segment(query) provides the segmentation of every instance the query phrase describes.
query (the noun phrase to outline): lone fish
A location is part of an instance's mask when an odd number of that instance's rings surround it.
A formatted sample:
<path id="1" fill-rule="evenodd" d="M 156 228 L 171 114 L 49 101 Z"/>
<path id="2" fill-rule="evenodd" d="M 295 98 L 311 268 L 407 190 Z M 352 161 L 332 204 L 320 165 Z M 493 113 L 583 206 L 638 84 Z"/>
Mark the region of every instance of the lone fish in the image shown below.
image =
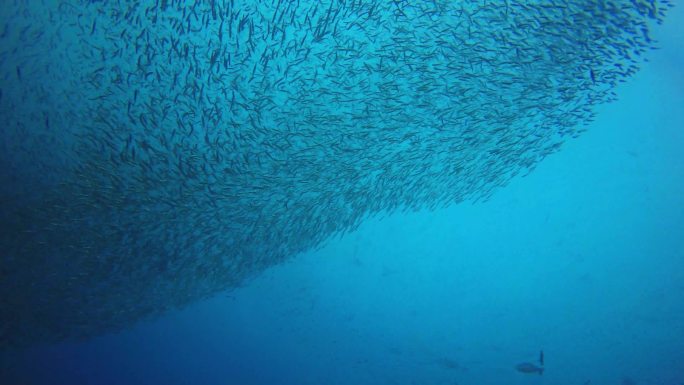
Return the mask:
<path id="1" fill-rule="evenodd" d="M 533 373 L 537 373 L 542 376 L 544 369 L 544 368 L 528 362 L 524 362 L 517 365 L 515 366 L 516 370 L 522 373 L 526 373 L 529 374 Z"/>

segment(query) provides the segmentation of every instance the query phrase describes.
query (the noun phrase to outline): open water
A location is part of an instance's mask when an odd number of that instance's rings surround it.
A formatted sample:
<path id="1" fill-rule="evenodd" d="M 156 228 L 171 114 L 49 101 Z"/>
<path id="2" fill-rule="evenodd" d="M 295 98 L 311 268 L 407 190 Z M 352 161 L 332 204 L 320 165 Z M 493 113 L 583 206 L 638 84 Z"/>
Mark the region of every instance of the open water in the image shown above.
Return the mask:
<path id="1" fill-rule="evenodd" d="M 6 1 L 0 12 L 0 384 L 435 384 L 684 385 L 684 69 L 684 10 L 666 1 L 628 0 L 422 2 L 365 0 L 60 1 Z"/>

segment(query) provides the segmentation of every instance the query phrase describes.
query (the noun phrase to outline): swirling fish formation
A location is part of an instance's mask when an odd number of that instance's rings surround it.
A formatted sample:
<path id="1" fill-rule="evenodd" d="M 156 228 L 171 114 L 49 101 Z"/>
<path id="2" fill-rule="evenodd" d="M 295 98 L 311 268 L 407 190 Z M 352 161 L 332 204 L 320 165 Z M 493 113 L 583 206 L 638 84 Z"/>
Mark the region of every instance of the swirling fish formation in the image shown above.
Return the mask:
<path id="1" fill-rule="evenodd" d="M 137 321 L 235 287 L 263 269 L 316 246 L 333 235 L 352 231 L 368 216 L 405 210 L 432 209 L 468 200 L 484 199 L 515 176 L 527 172 L 569 138 L 579 135 L 593 118 L 595 106 L 615 99 L 614 88 L 638 71 L 648 50 L 656 45 L 649 32 L 672 5 L 664 0 L 477 0 L 473 1 L 345 0 L 287 0 L 13 1 L 0 10 L 0 201 L 0 347 L 15 347 L 85 338 L 128 327 Z"/>

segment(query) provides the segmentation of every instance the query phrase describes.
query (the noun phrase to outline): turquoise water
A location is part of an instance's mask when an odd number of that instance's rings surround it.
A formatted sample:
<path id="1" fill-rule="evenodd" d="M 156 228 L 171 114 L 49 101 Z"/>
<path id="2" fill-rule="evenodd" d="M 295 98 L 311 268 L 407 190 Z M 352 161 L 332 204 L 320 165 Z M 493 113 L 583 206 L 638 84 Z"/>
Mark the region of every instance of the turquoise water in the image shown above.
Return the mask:
<path id="1" fill-rule="evenodd" d="M 682 156 L 684 88 L 684 12 L 679 6 L 670 10 L 663 25 L 651 28 L 660 50 L 650 51 L 640 70 L 615 88 L 617 101 L 595 105 L 595 113 L 579 137 L 563 136 L 561 149 L 543 158 L 531 173 L 519 172 L 487 200 L 447 201 L 446 207 L 428 209 L 444 189 L 463 186 L 446 182 L 438 166 L 452 158 L 406 144 L 384 147 L 371 136 L 368 142 L 340 139 L 351 147 L 371 143 L 342 162 L 328 157 L 320 161 L 338 178 L 303 179 L 333 186 L 351 202 L 379 215 L 345 214 L 338 203 L 312 199 L 315 222 L 297 210 L 297 197 L 283 210 L 265 204 L 264 232 L 222 226 L 209 253 L 203 237 L 217 222 L 190 219 L 209 211 L 254 218 L 248 208 L 260 200 L 250 181 L 260 168 L 237 165 L 244 174 L 233 176 L 243 202 L 207 204 L 212 195 L 172 175 L 144 180 L 144 190 L 126 183 L 122 201 L 102 203 L 95 194 L 82 198 L 89 188 L 110 200 L 111 175 L 130 175 L 160 163 L 139 157 L 108 163 L 86 157 L 93 149 L 75 133 L 88 128 L 111 135 L 124 154 L 129 132 L 158 142 L 167 126 L 148 131 L 132 123 L 117 130 L 92 118 L 105 106 L 127 110 L 126 100 L 137 100 L 133 89 L 95 96 L 90 85 L 81 93 L 69 82 L 92 71 L 87 60 L 80 69 L 71 68 L 75 59 L 60 56 L 86 46 L 80 39 L 64 40 L 42 60 L 7 49 L 16 43 L 3 42 L 2 120 L 11 123 L 3 133 L 2 244 L 7 251 L 3 256 L 2 366 L 4 384 L 521 384 L 680 384 L 684 383 L 684 160 Z M 409 168 L 411 154 L 432 154 L 431 168 L 409 178 L 388 177 L 382 189 L 344 173 L 349 165 L 374 169 L 368 159 Z M 273 156 L 303 157 L 307 161 L 332 154 L 315 146 L 332 136 L 326 127 L 359 129 L 332 119 L 313 142 L 303 139 Z M 227 245 L 241 244 L 238 260 L 255 261 L 251 266 L 221 270 L 213 255 L 225 253 Z M 545 351 L 544 374 L 519 373 L 514 366 L 523 362 L 538 364 L 539 350 Z M 366 116 L 363 123 L 373 123 L 378 113 L 391 130 L 406 122 L 381 109 Z M 291 166 L 306 175 L 327 175 L 324 168 L 304 162 Z M 203 154 L 202 137 L 177 142 L 183 150 Z M 109 27 L 74 15 L 89 36 Z M 26 85 L 31 63 L 44 72 L 39 85 Z M 338 230 L 358 215 L 358 226 L 330 239 L 328 225 Z M 394 193 L 418 211 L 391 211 Z M 147 205 L 148 196 L 174 202 L 174 213 L 159 217 L 169 209 L 159 202 Z M 492 174 L 480 161 L 469 162 L 478 171 L 465 176 Z M 331 107 L 324 113 L 355 114 L 360 110 Z M 478 117 L 494 107 L 466 101 L 465 107 L 478 106 Z M 39 229 L 46 223 L 46 238 L 18 231 Z M 277 104 L 276 110 L 295 120 L 287 103 Z M 35 62 L 73 71 L 49 73 Z M 586 80 L 566 86 L 590 93 Z M 219 242 L 221 234 L 249 234 L 248 242 L 236 236 Z M 431 132 L 418 142 L 426 144 L 442 135 Z M 97 14 L 98 3 L 83 7 L 84 14 Z M 226 186 L 208 177 L 197 185 Z M 72 253 L 69 244 L 98 250 Z M 21 57 L 21 83 L 12 58 Z M 535 122 L 531 121 L 512 120 L 518 130 Z M 89 172 L 106 164 L 101 180 Z M 277 178 L 292 171 L 267 168 Z M 261 138 L 248 138 L 246 144 L 271 143 Z M 169 187 L 178 184 L 194 192 L 186 194 Z M 412 120 L 405 131 L 424 129 Z M 99 229 L 105 241 L 90 234 L 91 228 Z M 387 150 L 390 161 L 372 157 Z M 401 96 L 409 90 L 391 90 L 389 96 Z M 243 135 L 264 134 L 252 126 Z M 197 121 L 196 130 L 215 134 Z M 64 190 L 60 180 L 80 188 Z M 349 78 L 350 84 L 365 77 L 360 73 Z M 76 275 L 78 284 L 60 285 Z M 554 90 L 563 86 L 553 80 L 547 85 Z M 326 236 L 325 243 L 316 244 L 318 233 Z M 156 211 L 154 219 L 138 213 Z M 176 257 L 179 249 L 193 258 Z M 162 116 L 163 106 L 149 108 Z M 88 175 L 87 184 L 73 175 Z M 473 145 L 474 156 L 485 151 Z M 188 221 L 178 228 L 167 224 Z M 437 112 L 441 101 L 430 104 Z M 487 189 L 474 183 L 471 190 Z M 322 185 L 310 190 L 327 192 Z"/>

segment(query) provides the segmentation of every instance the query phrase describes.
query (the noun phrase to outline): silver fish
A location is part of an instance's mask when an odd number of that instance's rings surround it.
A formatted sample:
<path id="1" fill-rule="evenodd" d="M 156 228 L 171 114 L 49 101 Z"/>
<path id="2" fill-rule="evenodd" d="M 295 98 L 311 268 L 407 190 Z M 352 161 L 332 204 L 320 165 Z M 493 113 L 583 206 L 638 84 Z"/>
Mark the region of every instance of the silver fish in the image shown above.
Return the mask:
<path id="1" fill-rule="evenodd" d="M 529 374 L 537 373 L 542 376 L 544 369 L 544 368 L 528 362 L 524 362 L 517 365 L 516 365 L 515 369 L 519 372 Z"/>

